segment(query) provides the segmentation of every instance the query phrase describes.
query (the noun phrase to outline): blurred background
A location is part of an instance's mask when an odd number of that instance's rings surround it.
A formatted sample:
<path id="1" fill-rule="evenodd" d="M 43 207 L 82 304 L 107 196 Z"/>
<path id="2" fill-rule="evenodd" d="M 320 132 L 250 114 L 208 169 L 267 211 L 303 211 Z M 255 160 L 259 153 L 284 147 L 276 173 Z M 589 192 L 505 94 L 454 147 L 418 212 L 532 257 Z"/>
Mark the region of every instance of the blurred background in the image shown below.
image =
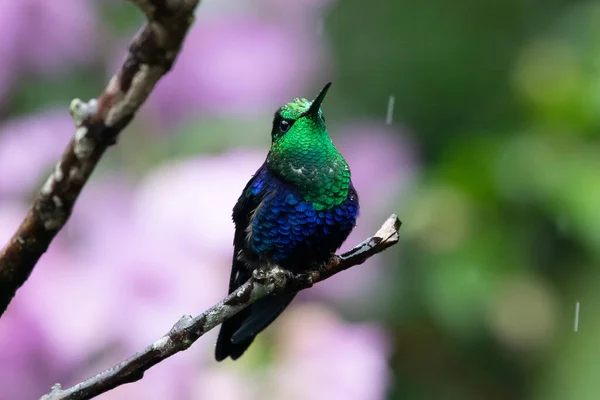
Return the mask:
<path id="1" fill-rule="evenodd" d="M 232 248 L 231 209 L 247 180 L 262 163 L 270 143 L 270 123 L 275 109 L 295 97 L 313 98 L 326 81 L 334 81 L 323 108 L 333 140 L 349 162 L 362 205 L 358 226 L 342 249 L 347 249 L 373 233 L 393 211 L 403 220 L 400 245 L 303 293 L 238 362 L 215 363 L 213 357 L 216 329 L 185 351 L 151 369 L 142 381 L 102 394 L 101 399 L 545 399 L 600 399 L 600 271 L 600 2 L 565 0 L 416 1 L 304 0 L 205 0 L 173 71 L 161 81 L 117 145 L 109 150 L 77 203 L 72 217 L 0 320 L 0 400 L 36 399 L 58 382 L 68 387 L 126 358 L 166 333 L 182 314 L 199 314 L 226 294 Z M 67 109 L 71 99 L 96 97 L 123 59 L 129 40 L 144 21 L 140 12 L 126 1 L 29 0 L 4 4 L 0 18 L 0 237 L 5 243 L 23 218 L 31 200 L 75 131 Z"/>

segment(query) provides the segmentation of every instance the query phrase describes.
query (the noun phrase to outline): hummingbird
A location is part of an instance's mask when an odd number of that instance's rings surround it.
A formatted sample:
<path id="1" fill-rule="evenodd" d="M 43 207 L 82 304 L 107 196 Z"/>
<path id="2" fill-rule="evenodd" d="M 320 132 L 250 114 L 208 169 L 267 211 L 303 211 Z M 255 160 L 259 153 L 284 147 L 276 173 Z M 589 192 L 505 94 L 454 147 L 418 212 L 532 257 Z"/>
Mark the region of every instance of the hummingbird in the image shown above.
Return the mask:
<path id="1" fill-rule="evenodd" d="M 350 168 L 329 137 L 321 105 L 332 82 L 324 87 L 313 101 L 297 98 L 279 108 L 274 115 L 271 133 L 271 147 L 264 162 L 248 182 L 233 209 L 232 216 L 235 225 L 233 258 L 229 286 L 230 294 L 251 278 L 253 270 L 262 266 L 277 265 L 293 273 L 301 273 L 324 264 L 346 239 L 354 227 L 359 213 L 359 199 L 351 180 Z M 252 343 L 255 337 L 275 320 L 295 297 L 297 293 L 282 293 L 263 297 L 222 324 L 217 341 L 215 355 L 217 362 L 229 357 L 234 360 L 238 359 Z"/>

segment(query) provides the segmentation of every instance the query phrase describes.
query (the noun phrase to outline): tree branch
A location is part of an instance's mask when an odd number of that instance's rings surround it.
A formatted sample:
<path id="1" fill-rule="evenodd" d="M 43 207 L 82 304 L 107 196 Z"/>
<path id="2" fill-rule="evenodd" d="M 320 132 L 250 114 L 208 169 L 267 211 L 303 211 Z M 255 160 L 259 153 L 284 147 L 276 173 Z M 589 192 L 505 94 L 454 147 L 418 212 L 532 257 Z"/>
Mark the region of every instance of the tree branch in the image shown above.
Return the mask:
<path id="1" fill-rule="evenodd" d="M 145 371 L 167 358 L 190 347 L 194 342 L 204 334 L 261 298 L 277 292 L 299 291 L 307 288 L 353 266 L 360 264 L 370 257 L 384 250 L 398 242 L 401 223 L 396 215 L 391 215 L 376 234 L 342 255 L 335 255 L 322 267 L 304 274 L 293 274 L 276 266 L 269 269 L 258 269 L 253 272 L 253 277 L 231 294 L 205 312 L 194 318 L 188 315 L 182 317 L 171 329 L 168 333 L 143 350 L 117 365 L 64 391 L 59 384 L 54 385 L 50 393 L 43 396 L 40 400 L 76 400 L 89 399 L 122 385 L 142 379 Z"/>
<path id="2" fill-rule="evenodd" d="M 18 289 L 26 281 L 39 259 L 46 250 L 55 236 L 66 223 L 76 200 L 99 160 L 108 147 L 116 143 L 117 136 L 127 126 L 150 93 L 159 79 L 171 69 L 194 18 L 194 12 L 199 0 L 131 0 L 148 16 L 148 21 L 132 41 L 127 55 L 119 71 L 113 77 L 98 98 L 85 103 L 78 99 L 71 103 L 71 112 L 76 124 L 75 134 L 30 208 L 25 218 L 13 236 L 0 253 L 0 316 L 3 314 Z"/>

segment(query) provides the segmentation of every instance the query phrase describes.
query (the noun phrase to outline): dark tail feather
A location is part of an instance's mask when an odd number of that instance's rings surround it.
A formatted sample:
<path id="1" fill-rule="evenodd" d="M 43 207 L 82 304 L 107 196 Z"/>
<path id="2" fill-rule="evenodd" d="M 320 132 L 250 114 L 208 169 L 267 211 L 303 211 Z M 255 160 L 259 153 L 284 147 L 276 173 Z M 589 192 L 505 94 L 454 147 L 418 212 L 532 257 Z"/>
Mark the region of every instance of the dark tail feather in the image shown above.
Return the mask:
<path id="1" fill-rule="evenodd" d="M 217 361 L 221 361 L 229 356 L 234 360 L 238 359 L 247 349 L 252 343 L 257 334 L 263 330 L 277 318 L 290 303 L 296 295 L 295 293 L 289 294 L 285 293 L 274 296 L 269 296 L 261 299 L 223 323 L 218 337 L 215 356 Z"/>
<path id="2" fill-rule="evenodd" d="M 251 307 L 250 313 L 244 321 L 240 328 L 233 334 L 231 340 L 234 345 L 241 345 L 250 341 L 246 347 L 251 343 L 254 337 L 269 325 L 281 314 L 294 298 L 296 293 L 285 293 L 263 298 L 254 303 Z"/>
<path id="3" fill-rule="evenodd" d="M 235 345 L 230 341 L 235 332 L 241 327 L 243 323 L 248 317 L 250 313 L 250 307 L 242 310 L 222 324 L 220 330 L 216 344 L 215 357 L 217 361 L 221 361 L 230 356 L 234 359 L 238 358 L 247 348 L 251 344 L 252 340 L 242 346 L 241 344 Z M 244 283 L 251 277 L 251 273 L 248 269 L 245 263 L 237 259 L 236 256 L 238 249 L 236 245 L 233 259 L 229 285 L 229 293 L 231 293 Z"/>
<path id="4" fill-rule="evenodd" d="M 234 360 L 240 357 L 247 348 L 249 347 L 253 340 L 253 338 L 243 343 L 232 343 L 232 337 L 234 334 L 248 317 L 250 313 L 250 309 L 246 308 L 223 323 L 220 330 L 217 341 L 215 353 L 215 357 L 217 361 L 221 361 L 230 356 Z"/>
<path id="5" fill-rule="evenodd" d="M 295 297 L 295 293 L 285 293 L 263 298 L 238 313 L 223 323 L 218 336 L 215 352 L 215 357 L 217 361 L 221 361 L 230 356 L 234 360 L 240 357 L 252 343 L 255 336 L 263 330 L 279 316 Z M 253 275 L 247 265 L 236 257 L 239 251 L 237 245 L 234 250 L 234 255 L 229 285 L 229 293 L 231 293 L 247 281 Z"/>

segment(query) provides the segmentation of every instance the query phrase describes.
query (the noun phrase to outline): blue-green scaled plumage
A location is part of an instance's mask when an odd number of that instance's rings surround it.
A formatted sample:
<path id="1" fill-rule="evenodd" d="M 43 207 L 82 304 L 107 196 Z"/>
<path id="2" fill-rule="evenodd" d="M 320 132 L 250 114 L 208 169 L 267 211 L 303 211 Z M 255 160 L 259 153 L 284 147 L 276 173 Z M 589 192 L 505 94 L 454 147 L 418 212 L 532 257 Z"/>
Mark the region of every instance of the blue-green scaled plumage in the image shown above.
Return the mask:
<path id="1" fill-rule="evenodd" d="M 313 102 L 297 99 L 279 109 L 274 118 L 272 132 L 272 146 L 266 160 L 245 187 L 233 210 L 233 218 L 236 228 L 234 238 L 234 254 L 229 289 L 230 294 L 250 278 L 253 270 L 263 264 L 275 264 L 295 272 L 300 272 L 324 262 L 339 248 L 354 227 L 359 210 L 358 197 L 350 178 L 350 169 L 329 138 L 320 106 L 330 84 L 328 84 Z M 216 359 L 220 361 L 228 357 L 238 359 L 250 345 L 256 335 L 264 329 L 287 307 L 294 297 L 294 293 L 267 296 L 240 312 L 221 326 L 216 349 Z"/>
<path id="2" fill-rule="evenodd" d="M 263 166 L 259 171 L 244 196 L 256 196 L 269 195 L 255 215 L 252 221 L 249 247 L 257 256 L 265 255 L 264 259 L 292 269 L 305 268 L 315 261 L 321 261 L 339 247 L 354 225 L 358 209 L 356 193 L 352 189 L 346 199 L 340 204 L 324 210 L 316 210 L 311 203 L 306 201 L 296 188 L 278 177 Z"/>

